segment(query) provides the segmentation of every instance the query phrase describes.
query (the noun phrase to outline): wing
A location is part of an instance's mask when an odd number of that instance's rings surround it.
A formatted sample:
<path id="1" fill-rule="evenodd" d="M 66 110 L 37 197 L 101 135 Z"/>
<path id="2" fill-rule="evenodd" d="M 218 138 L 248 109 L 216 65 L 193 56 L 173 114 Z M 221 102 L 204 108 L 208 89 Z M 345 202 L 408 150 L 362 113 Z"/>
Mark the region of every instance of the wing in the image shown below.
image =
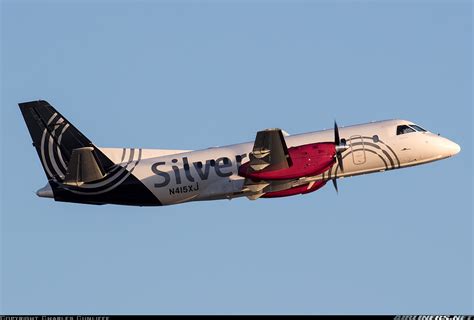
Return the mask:
<path id="1" fill-rule="evenodd" d="M 322 173 L 331 168 L 335 161 L 335 147 L 333 142 L 326 142 L 312 143 L 293 147 L 288 149 L 286 145 L 283 132 L 279 129 L 267 129 L 257 133 L 252 152 L 249 155 L 249 161 L 241 165 L 239 169 L 239 175 L 245 177 L 242 192 L 250 199 L 257 199 L 260 197 L 281 197 L 311 192 L 315 191 L 323 186 L 326 182 L 317 183 L 307 179 Z"/>
<path id="2" fill-rule="evenodd" d="M 248 173 L 255 172 L 271 171 L 289 168 L 292 164 L 282 130 L 276 128 L 274 129 L 268 129 L 257 132 L 256 138 L 254 144 L 253 149 L 249 156 L 250 161 L 244 168 Z M 250 199 L 256 199 L 264 194 L 264 189 L 275 188 L 274 184 L 279 184 L 284 188 L 289 186 L 283 187 L 282 182 L 256 181 L 246 178 L 244 184 L 244 191 L 255 193 L 249 196 Z"/>
<path id="3" fill-rule="evenodd" d="M 252 152 L 249 155 L 250 160 L 248 168 L 249 172 L 253 172 L 270 171 L 289 168 L 291 165 L 291 161 L 282 131 L 279 129 L 266 129 L 257 133 Z"/>

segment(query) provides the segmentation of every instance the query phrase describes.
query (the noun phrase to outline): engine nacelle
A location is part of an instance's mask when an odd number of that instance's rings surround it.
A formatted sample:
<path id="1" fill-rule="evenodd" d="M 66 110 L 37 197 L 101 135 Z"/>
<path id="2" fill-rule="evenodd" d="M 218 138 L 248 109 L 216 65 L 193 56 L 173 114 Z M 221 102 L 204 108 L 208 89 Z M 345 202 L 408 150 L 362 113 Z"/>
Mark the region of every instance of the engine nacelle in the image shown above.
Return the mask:
<path id="1" fill-rule="evenodd" d="M 243 163 L 239 169 L 239 175 L 248 178 L 255 180 L 281 180 L 292 179 L 317 175 L 328 170 L 335 162 L 335 155 L 336 153 L 335 144 L 330 142 L 325 142 L 321 143 L 316 143 L 292 147 L 287 150 L 291 160 L 291 164 L 289 168 L 274 170 L 269 170 L 253 171 L 249 166 L 249 162 Z"/>
<path id="2" fill-rule="evenodd" d="M 266 193 L 261 197 L 264 198 L 269 198 L 282 197 L 291 196 L 299 194 L 304 194 L 316 191 L 322 187 L 326 184 L 326 181 L 316 181 L 316 182 L 299 186 L 284 190 L 273 192 Z"/>

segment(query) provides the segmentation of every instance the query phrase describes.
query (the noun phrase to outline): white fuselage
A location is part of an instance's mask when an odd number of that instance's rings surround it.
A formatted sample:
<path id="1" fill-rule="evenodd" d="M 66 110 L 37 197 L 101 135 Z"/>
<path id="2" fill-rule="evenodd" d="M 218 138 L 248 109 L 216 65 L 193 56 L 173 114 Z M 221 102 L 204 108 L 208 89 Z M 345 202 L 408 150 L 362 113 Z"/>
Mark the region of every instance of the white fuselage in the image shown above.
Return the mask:
<path id="1" fill-rule="evenodd" d="M 164 206 L 188 201 L 222 199 L 227 199 L 248 195 L 242 191 L 245 178 L 238 176 L 238 167 L 249 160 L 248 155 L 252 151 L 253 141 L 221 147 L 215 147 L 197 151 L 177 150 L 129 149 L 100 148 L 112 161 L 119 165 L 133 169 L 133 174 L 156 196 Z M 337 163 L 326 172 L 317 176 L 300 178 L 292 181 L 294 186 L 306 184 L 312 181 L 325 180 L 388 170 L 421 164 L 449 157 L 459 152 L 460 147 L 450 140 L 429 132 L 413 132 L 397 135 L 397 127 L 401 125 L 410 125 L 412 122 L 401 120 L 388 120 L 340 128 L 340 138 L 346 140 L 348 148 L 343 153 L 344 172 L 341 172 Z M 331 129 L 315 132 L 286 136 L 285 140 L 288 147 L 320 142 L 333 142 L 335 132 Z"/>

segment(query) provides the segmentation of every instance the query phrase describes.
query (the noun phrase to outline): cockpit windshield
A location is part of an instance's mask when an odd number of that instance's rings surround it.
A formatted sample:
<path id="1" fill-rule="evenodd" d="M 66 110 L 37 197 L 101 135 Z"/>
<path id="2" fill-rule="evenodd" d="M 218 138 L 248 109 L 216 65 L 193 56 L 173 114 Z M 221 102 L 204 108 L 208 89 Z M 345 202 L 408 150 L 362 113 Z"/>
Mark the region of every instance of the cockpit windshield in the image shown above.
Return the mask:
<path id="1" fill-rule="evenodd" d="M 399 135 L 415 132 L 426 132 L 426 130 L 419 126 L 417 125 L 412 124 L 408 125 L 401 125 L 397 126 L 396 134 Z"/>
<path id="2" fill-rule="evenodd" d="M 412 128 L 407 125 L 400 125 L 398 126 L 397 127 L 397 135 L 407 134 L 408 133 L 415 132 L 415 129 Z"/>
<path id="3" fill-rule="evenodd" d="M 426 130 L 417 125 L 412 124 L 412 125 L 409 126 L 413 128 L 417 131 L 422 132 L 426 132 Z"/>

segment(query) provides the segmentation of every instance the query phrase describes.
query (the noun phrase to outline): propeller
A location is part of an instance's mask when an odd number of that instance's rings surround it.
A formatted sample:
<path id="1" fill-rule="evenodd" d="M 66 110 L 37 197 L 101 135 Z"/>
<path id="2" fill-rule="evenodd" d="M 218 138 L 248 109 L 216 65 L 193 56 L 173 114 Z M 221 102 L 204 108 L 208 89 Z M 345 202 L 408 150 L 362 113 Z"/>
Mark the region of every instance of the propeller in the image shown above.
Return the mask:
<path id="1" fill-rule="evenodd" d="M 336 120 L 334 123 L 334 134 L 335 140 L 334 138 L 335 148 L 335 152 L 336 150 L 335 156 L 337 160 L 339 166 L 342 172 L 344 171 L 343 165 L 342 152 L 343 152 L 348 148 L 345 143 L 345 141 L 342 145 L 341 143 L 338 126 Z"/>
<path id="2" fill-rule="evenodd" d="M 345 142 L 341 143 L 338 126 L 336 120 L 334 123 L 334 136 L 335 152 L 335 156 L 337 160 L 339 168 L 341 169 L 341 172 L 344 172 L 343 161 L 342 154 L 348 147 Z M 338 192 L 338 188 L 336 178 L 333 178 L 332 181 L 336 192 Z"/>
<path id="3" fill-rule="evenodd" d="M 332 179 L 333 185 L 334 187 L 337 193 L 338 193 L 338 189 L 337 182 L 336 178 L 334 178 Z"/>

